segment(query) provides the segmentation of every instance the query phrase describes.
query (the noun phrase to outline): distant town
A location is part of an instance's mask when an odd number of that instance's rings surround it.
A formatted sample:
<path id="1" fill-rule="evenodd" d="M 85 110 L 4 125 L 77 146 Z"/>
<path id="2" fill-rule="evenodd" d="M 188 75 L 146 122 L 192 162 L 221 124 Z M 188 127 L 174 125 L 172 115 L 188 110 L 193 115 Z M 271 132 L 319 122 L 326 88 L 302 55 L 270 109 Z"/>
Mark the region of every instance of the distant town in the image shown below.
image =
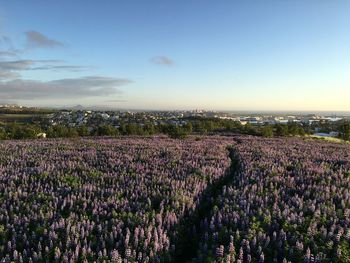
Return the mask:
<path id="1" fill-rule="evenodd" d="M 284 113 L 248 113 L 195 110 L 159 111 L 139 111 L 90 109 L 86 109 L 81 106 L 71 107 L 73 108 L 58 109 L 29 107 L 13 104 L 4 104 L 0 106 L 0 123 L 33 123 L 41 126 L 47 129 L 51 127 L 60 126 L 74 128 L 85 127 L 90 134 L 99 127 L 104 126 L 108 126 L 120 130 L 123 125 L 131 125 L 141 127 L 148 125 L 155 127 L 170 125 L 181 127 L 197 120 L 210 120 L 240 124 L 243 128 L 248 125 L 257 127 L 294 124 L 303 127 L 307 127 L 308 133 L 318 136 L 325 137 L 339 137 L 339 131 L 335 128 L 339 123 L 350 120 L 350 117 L 346 115 L 328 114 L 320 114 L 300 113 L 296 114 Z"/>

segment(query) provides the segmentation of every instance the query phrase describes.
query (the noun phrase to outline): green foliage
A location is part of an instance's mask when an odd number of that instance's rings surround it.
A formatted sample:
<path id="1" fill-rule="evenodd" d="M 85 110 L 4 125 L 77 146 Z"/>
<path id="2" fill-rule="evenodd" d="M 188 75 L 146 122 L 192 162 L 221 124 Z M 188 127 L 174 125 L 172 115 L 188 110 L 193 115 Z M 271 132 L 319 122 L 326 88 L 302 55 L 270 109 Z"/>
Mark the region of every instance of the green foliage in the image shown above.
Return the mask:
<path id="1" fill-rule="evenodd" d="M 120 128 L 120 131 L 122 135 L 144 135 L 144 131 L 142 127 L 140 125 L 132 123 L 128 124 L 122 124 Z"/>
<path id="2" fill-rule="evenodd" d="M 233 132 L 240 133 L 243 131 L 243 127 L 239 122 L 226 119 L 211 118 L 193 117 L 189 117 L 191 118 L 187 118 L 183 119 L 188 123 L 184 126 L 188 125 L 189 127 L 190 132 L 194 132 L 196 133 L 203 134 L 215 132 Z M 191 125 L 193 127 L 190 127 L 190 123 Z"/>
<path id="3" fill-rule="evenodd" d="M 94 133 L 99 136 L 117 136 L 119 133 L 118 129 L 117 129 L 110 125 L 101 125 L 103 126 L 98 126 Z"/>
<path id="4" fill-rule="evenodd" d="M 262 130 L 262 136 L 265 137 L 273 137 L 273 130 L 271 126 L 269 125 L 267 125 L 263 127 Z"/>
<path id="5" fill-rule="evenodd" d="M 348 171 L 344 173 L 344 177 L 346 178 L 350 178 L 350 171 Z"/>
<path id="6" fill-rule="evenodd" d="M 3 240 L 5 240 L 6 233 L 6 229 L 4 225 L 0 224 L 0 241 Z"/>
<path id="7" fill-rule="evenodd" d="M 170 137 L 176 139 L 183 139 L 187 138 L 190 133 L 188 129 L 186 127 L 182 127 L 174 125 L 170 125 L 172 126 L 169 126 L 167 132 L 166 132 L 169 136 Z"/>
<path id="8" fill-rule="evenodd" d="M 299 135 L 299 128 L 297 124 L 293 122 L 289 122 L 287 126 L 288 128 L 288 133 L 291 135 L 296 136 L 294 135 Z"/>
<path id="9" fill-rule="evenodd" d="M 336 262 L 350 262 L 350 247 L 349 242 L 345 241 L 347 240 L 341 240 L 338 247 L 339 252 L 337 257 L 335 261 Z"/>
<path id="10" fill-rule="evenodd" d="M 79 185 L 80 181 L 79 177 L 71 175 L 66 175 L 62 177 L 61 180 L 63 183 L 71 187 L 77 187 Z"/>
<path id="11" fill-rule="evenodd" d="M 274 126 L 270 125 L 261 126 L 257 125 L 253 125 L 249 123 L 244 126 L 239 122 L 227 119 L 196 117 L 190 117 L 179 120 L 183 123 L 179 124 L 163 123 L 159 125 L 155 125 L 151 122 L 140 123 L 136 122 L 132 123 L 120 123 L 119 129 L 109 124 L 105 124 L 98 126 L 91 130 L 85 124 L 77 127 L 70 127 L 63 125 L 50 126 L 47 122 L 41 121 L 42 128 L 32 124 L 23 124 L 13 123 L 0 125 L 0 139 L 25 139 L 36 138 L 37 134 L 42 132 L 46 133 L 48 138 L 73 138 L 81 136 L 106 136 L 131 135 L 138 135 L 142 136 L 162 133 L 167 134 L 171 137 L 181 139 L 185 138 L 190 134 L 232 133 L 253 135 L 257 136 L 261 135 L 265 137 L 296 135 L 303 135 L 311 127 L 304 127 L 297 123 L 279 124 Z M 350 136 L 350 130 L 348 130 L 349 135 L 345 132 L 341 133 L 345 137 Z M 104 123 L 100 120 L 95 120 L 99 123 Z M 343 130 L 345 130 L 344 125 Z"/>
<path id="12" fill-rule="evenodd" d="M 36 234 L 40 236 L 44 234 L 45 227 L 43 226 L 37 226 L 35 230 Z"/>
<path id="13" fill-rule="evenodd" d="M 0 234 L 1 236 L 4 232 L 5 234 L 5 227 L 4 226 L 0 224 Z"/>
<path id="14" fill-rule="evenodd" d="M 305 129 L 299 126 L 298 129 L 298 134 L 302 136 L 305 136 L 306 132 L 307 131 L 303 130 Z"/>
<path id="15" fill-rule="evenodd" d="M 191 122 L 188 122 L 183 126 L 182 127 L 185 131 L 186 132 L 189 134 L 192 133 L 193 129 L 193 126 Z"/>
<path id="16" fill-rule="evenodd" d="M 298 135 L 303 136 L 307 133 L 306 132 L 303 126 L 300 124 L 294 122 L 290 122 L 286 125 L 287 124 L 276 124 L 275 127 L 275 135 L 280 137 L 284 137 L 289 135 L 296 136 Z"/>
<path id="17" fill-rule="evenodd" d="M 98 178 L 102 176 L 103 174 L 103 173 L 97 170 L 91 170 L 90 172 L 89 170 L 88 176 L 91 178 Z"/>
<path id="18" fill-rule="evenodd" d="M 339 128 L 341 138 L 344 140 L 349 141 L 350 139 L 350 122 L 345 122 L 341 124 Z"/>
<path id="19" fill-rule="evenodd" d="M 283 137 L 288 135 L 288 127 L 285 125 L 281 124 L 277 124 L 276 127 L 276 136 L 280 136 Z"/>
<path id="20" fill-rule="evenodd" d="M 69 138 L 76 137 L 79 135 L 76 129 L 68 127 L 61 125 L 56 125 L 58 126 L 53 126 L 49 128 L 47 132 L 47 136 L 50 138 L 64 138 L 68 137 Z"/>
<path id="21" fill-rule="evenodd" d="M 252 223 L 249 229 L 248 234 L 248 238 L 251 239 L 255 236 L 256 236 L 258 232 L 263 232 L 263 230 L 260 222 L 254 217 L 252 219 Z"/>
<path id="22" fill-rule="evenodd" d="M 79 136 L 89 136 L 90 134 L 88 127 L 84 125 L 81 125 L 83 126 L 79 126 L 77 129 L 77 132 Z"/>
<path id="23" fill-rule="evenodd" d="M 243 133 L 251 135 L 259 135 L 259 132 L 256 127 L 249 123 L 247 123 L 244 127 Z"/>
<path id="24" fill-rule="evenodd" d="M 36 138 L 37 134 L 41 132 L 40 128 L 35 125 L 11 123 L 4 128 L 0 134 L 0 140 L 2 136 L 4 140 L 5 139 L 32 139 Z"/>
<path id="25" fill-rule="evenodd" d="M 4 140 L 8 138 L 7 135 L 6 131 L 2 128 L 0 128 L 0 140 Z"/>
<path id="26" fill-rule="evenodd" d="M 35 177 L 39 180 L 41 179 L 42 180 L 48 177 L 50 175 L 46 172 L 42 172 L 44 173 L 37 174 Z"/>
<path id="27" fill-rule="evenodd" d="M 146 123 L 143 128 L 143 131 L 145 135 L 152 135 L 156 133 L 157 133 L 157 131 L 154 125 L 149 123 Z"/>

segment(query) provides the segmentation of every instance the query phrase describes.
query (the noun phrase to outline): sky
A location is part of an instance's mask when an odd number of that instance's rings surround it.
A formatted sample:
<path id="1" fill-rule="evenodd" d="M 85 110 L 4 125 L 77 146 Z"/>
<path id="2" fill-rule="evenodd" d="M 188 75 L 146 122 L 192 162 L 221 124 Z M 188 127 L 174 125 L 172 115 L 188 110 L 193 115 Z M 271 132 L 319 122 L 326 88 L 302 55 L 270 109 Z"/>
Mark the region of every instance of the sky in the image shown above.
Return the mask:
<path id="1" fill-rule="evenodd" d="M 16 103 L 29 106 L 103 106 L 124 109 L 140 109 L 169 110 L 178 109 L 234 110 L 293 110 L 350 111 L 350 1 L 344 0 L 243 0 L 239 1 L 179 0 L 131 0 L 127 1 L 103 0 L 99 1 L 73 0 L 0 0 L 0 103 Z"/>

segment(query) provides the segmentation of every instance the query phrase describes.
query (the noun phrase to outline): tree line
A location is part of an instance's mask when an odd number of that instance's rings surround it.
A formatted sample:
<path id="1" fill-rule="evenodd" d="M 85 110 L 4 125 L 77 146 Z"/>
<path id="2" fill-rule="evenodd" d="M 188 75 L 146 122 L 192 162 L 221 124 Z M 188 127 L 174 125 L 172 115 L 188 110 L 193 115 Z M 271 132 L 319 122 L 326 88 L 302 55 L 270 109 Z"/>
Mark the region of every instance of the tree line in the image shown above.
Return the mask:
<path id="1" fill-rule="evenodd" d="M 48 138 L 69 138 L 91 136 L 113 136 L 136 135 L 145 136 L 159 134 L 166 134 L 173 138 L 178 138 L 182 139 L 191 134 L 199 135 L 208 134 L 227 134 L 232 133 L 269 137 L 302 136 L 313 133 L 313 127 L 292 122 L 286 124 L 262 125 L 255 125 L 249 124 L 243 125 L 239 122 L 230 120 L 225 120 L 213 118 L 187 118 L 183 120 L 187 123 L 183 125 L 171 124 L 165 124 L 155 125 L 151 123 L 138 124 L 134 123 L 122 123 L 117 127 L 109 124 L 105 124 L 90 128 L 86 126 L 69 127 L 64 125 L 46 126 L 38 124 L 20 123 L 8 123 L 0 124 L 0 139 L 30 139 L 37 138 L 39 133 L 45 133 Z M 341 138 L 345 140 L 350 140 L 350 122 L 341 122 L 332 130 L 338 131 Z"/>

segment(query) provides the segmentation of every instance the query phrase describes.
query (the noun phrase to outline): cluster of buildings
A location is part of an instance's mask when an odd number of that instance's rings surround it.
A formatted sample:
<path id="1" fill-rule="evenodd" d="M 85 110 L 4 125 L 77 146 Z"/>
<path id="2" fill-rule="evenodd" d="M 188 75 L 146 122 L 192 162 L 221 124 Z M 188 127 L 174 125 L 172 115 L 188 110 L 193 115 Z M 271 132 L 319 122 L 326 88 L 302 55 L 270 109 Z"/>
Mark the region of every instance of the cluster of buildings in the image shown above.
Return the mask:
<path id="1" fill-rule="evenodd" d="M 238 115 L 234 113 L 229 113 L 210 111 L 197 110 L 189 111 L 121 111 L 77 110 L 60 110 L 48 115 L 49 125 L 67 125 L 71 127 L 75 127 L 83 125 L 94 127 L 103 124 L 109 124 L 119 128 L 120 123 L 131 124 L 129 123 L 143 125 L 147 123 L 155 125 L 168 124 L 182 125 L 186 124 L 186 119 L 191 118 L 216 118 L 235 121 L 239 122 L 243 125 L 249 124 L 256 125 L 263 125 L 268 124 L 272 125 L 277 124 L 286 124 L 290 122 L 304 124 L 313 125 L 328 123 L 334 123 L 343 120 L 347 116 L 325 116 L 313 114 L 297 115 L 280 115 L 276 114 L 272 115 L 262 114 L 253 114 L 255 115 L 244 114 Z"/>
<path id="2" fill-rule="evenodd" d="M 62 110 L 48 115 L 48 121 L 50 125 L 66 125 L 70 127 L 76 127 L 84 125 L 92 128 L 101 125 L 111 125 L 117 128 L 119 128 L 121 124 L 136 124 L 142 126 L 146 124 L 151 124 L 155 125 L 166 124 L 183 125 L 187 123 L 183 118 L 190 115 L 184 112 L 180 111 L 138 112 L 124 111 L 102 111 L 80 110 Z"/>
<path id="3" fill-rule="evenodd" d="M 350 120 L 350 115 L 346 115 L 337 116 L 330 114 L 319 114 L 299 113 L 295 114 L 271 113 L 256 113 L 220 112 L 216 111 L 194 110 L 172 111 L 125 111 L 103 110 L 88 110 L 82 107 L 63 110 L 52 110 L 50 114 L 45 114 L 45 119 L 48 126 L 64 125 L 70 127 L 86 126 L 90 129 L 103 125 L 111 125 L 118 129 L 123 124 L 133 124 L 142 126 L 148 124 L 158 125 L 169 124 L 181 126 L 186 124 L 189 120 L 199 118 L 210 118 L 228 120 L 240 122 L 243 125 L 249 124 L 254 125 L 263 125 L 267 124 L 271 125 L 280 124 L 295 123 L 312 126 L 315 133 L 324 136 L 335 137 L 339 134 L 328 129 L 328 134 L 324 132 L 324 126 L 331 127 L 338 122 L 344 120 Z M 27 108 L 13 104 L 0 105 L 0 109 L 19 110 L 32 108 Z"/>
<path id="4" fill-rule="evenodd" d="M 18 109 L 16 108 L 22 109 L 23 107 L 23 106 L 15 104 L 0 104 L 0 109 Z"/>
<path id="5" fill-rule="evenodd" d="M 344 119 L 344 117 L 340 117 L 332 116 L 331 117 L 327 116 L 312 115 L 308 114 L 309 115 L 257 115 L 251 116 L 247 115 L 239 116 L 231 116 L 227 115 L 221 116 L 217 116 L 218 118 L 223 119 L 228 119 L 239 122 L 243 125 L 246 125 L 248 123 L 255 125 L 263 125 L 268 124 L 272 125 L 277 124 L 286 124 L 291 122 L 311 125 L 312 124 L 318 123 L 335 122 L 340 121 Z"/>

